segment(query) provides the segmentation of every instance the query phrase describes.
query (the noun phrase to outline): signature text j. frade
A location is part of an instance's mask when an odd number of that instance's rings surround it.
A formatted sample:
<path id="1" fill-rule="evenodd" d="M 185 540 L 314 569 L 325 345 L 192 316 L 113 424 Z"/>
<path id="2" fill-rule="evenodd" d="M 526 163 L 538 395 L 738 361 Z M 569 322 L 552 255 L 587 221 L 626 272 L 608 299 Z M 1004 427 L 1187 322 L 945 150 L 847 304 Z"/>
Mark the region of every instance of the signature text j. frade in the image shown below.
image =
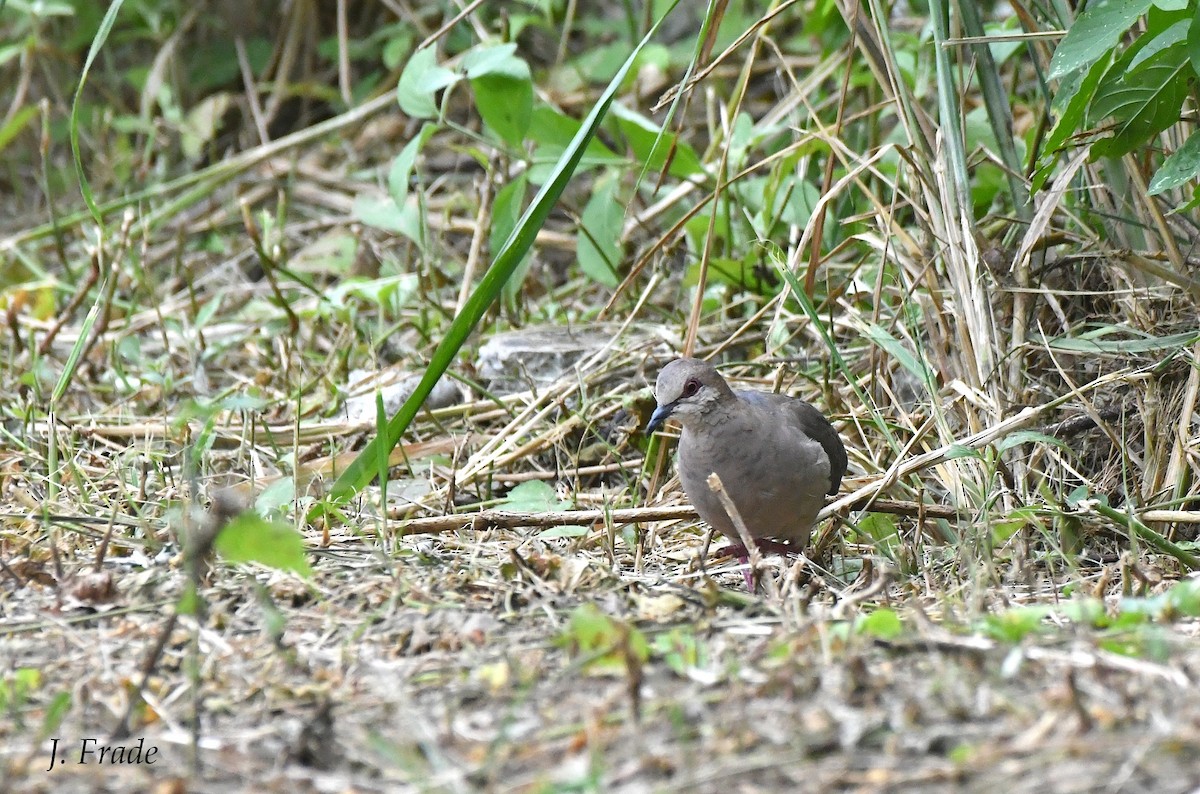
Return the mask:
<path id="1" fill-rule="evenodd" d="M 99 740 L 92 738 L 85 738 L 79 741 L 77 754 L 70 745 L 63 744 L 60 748 L 60 740 L 53 737 L 48 771 L 54 770 L 55 766 L 71 762 L 83 765 L 91 764 L 106 765 L 127 765 L 154 764 L 158 759 L 158 747 L 153 745 L 146 747 L 144 738 L 139 738 L 136 742 L 128 744 L 101 744 Z"/>

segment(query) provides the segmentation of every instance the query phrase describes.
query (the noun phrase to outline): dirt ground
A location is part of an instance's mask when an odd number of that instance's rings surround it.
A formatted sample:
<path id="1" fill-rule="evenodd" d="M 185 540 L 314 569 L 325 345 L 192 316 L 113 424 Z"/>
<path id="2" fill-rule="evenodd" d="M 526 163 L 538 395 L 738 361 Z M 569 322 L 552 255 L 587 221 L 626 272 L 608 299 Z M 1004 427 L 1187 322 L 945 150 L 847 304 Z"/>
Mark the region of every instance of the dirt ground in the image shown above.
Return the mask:
<path id="1" fill-rule="evenodd" d="M 376 538 L 348 533 L 317 553 L 311 587 L 286 574 L 219 566 L 202 592 L 209 609 L 201 627 L 185 616 L 176 625 L 146 686 L 147 705 L 136 710 L 129 737 L 112 740 L 145 660 L 164 630 L 181 579 L 168 553 L 153 559 L 131 555 L 115 564 L 121 591 L 106 605 L 70 603 L 30 576 L 20 588 L 4 577 L 3 670 L 40 669 L 40 684 L 9 711 L 3 739 L 6 790 L 29 792 L 110 791 L 640 791 L 759 792 L 774 791 L 1187 792 L 1200 784 L 1200 693 L 1194 683 L 1200 663 L 1194 620 L 1140 628 L 1141 654 L 1117 654 L 1102 643 L 1122 635 L 1055 620 L 1015 643 L 989 638 L 965 615 L 938 614 L 950 602 L 908 586 L 876 583 L 844 589 L 824 579 L 793 587 L 778 559 L 766 573 L 786 591 L 751 597 L 729 559 L 710 565 L 707 579 L 690 570 L 699 536 L 685 529 L 667 533 L 638 574 L 630 556 L 617 554 L 615 569 L 585 542 L 531 541 L 514 532 L 399 539 L 388 554 Z M 153 764 L 79 763 L 86 739 L 91 750 L 106 744 L 158 749 Z M 51 736 L 38 736 L 38 725 L 57 692 L 69 692 L 75 707 Z M 1053 584 L 1044 577 L 1034 587 L 997 586 L 989 598 L 1015 603 L 1045 596 Z M 862 618 L 881 611 L 901 617 L 897 632 L 876 630 Z M 62 760 L 48 770 L 55 740 Z"/>

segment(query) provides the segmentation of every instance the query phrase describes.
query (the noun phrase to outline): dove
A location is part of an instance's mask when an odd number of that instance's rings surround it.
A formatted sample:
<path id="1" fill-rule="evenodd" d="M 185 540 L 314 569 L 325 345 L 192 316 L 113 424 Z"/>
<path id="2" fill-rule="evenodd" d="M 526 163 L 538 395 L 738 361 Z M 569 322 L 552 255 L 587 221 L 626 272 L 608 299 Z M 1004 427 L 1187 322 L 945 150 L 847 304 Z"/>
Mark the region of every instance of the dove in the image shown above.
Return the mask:
<path id="1" fill-rule="evenodd" d="M 836 494 L 847 467 L 847 452 L 835 428 L 817 408 L 800 399 L 776 393 L 732 389 L 712 364 L 692 358 L 682 358 L 669 362 L 659 373 L 654 390 L 657 406 L 647 426 L 647 434 L 661 427 L 668 418 L 676 419 L 682 427 L 678 449 L 678 472 L 684 491 L 702 519 L 734 542 L 730 550 L 745 562 L 747 553 L 740 535 L 716 493 L 708 486 L 709 475 L 716 473 L 757 547 L 766 553 L 797 554 L 806 547 L 816 515 L 824 505 L 826 495 Z"/>

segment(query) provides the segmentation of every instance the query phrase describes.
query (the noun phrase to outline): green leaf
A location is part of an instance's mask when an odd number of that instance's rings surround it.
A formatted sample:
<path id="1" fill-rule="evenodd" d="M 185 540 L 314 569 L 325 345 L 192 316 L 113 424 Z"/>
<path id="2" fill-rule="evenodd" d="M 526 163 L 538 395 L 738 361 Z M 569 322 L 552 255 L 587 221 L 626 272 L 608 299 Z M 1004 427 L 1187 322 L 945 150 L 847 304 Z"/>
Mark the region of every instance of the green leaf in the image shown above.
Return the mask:
<path id="1" fill-rule="evenodd" d="M 678 179 L 703 178 L 705 173 L 699 158 L 691 146 L 672 133 L 665 133 L 651 120 L 618 104 L 613 109 L 614 116 L 637 161 L 645 170 L 653 172 L 660 171 L 670 155 L 671 161 L 667 174 Z"/>
<path id="2" fill-rule="evenodd" d="M 182 592 L 176 604 L 175 609 L 176 613 L 180 615 L 198 615 L 201 601 L 195 582 L 189 581 L 184 584 Z"/>
<path id="3" fill-rule="evenodd" d="M 397 98 L 401 110 L 410 117 L 431 119 L 439 117 L 439 108 L 435 101 L 436 92 L 452 85 L 460 79 L 454 72 L 438 65 L 435 48 L 431 46 L 415 52 L 406 65 L 398 81 Z"/>
<path id="4" fill-rule="evenodd" d="M 1191 22 L 1190 20 L 1178 20 L 1162 31 L 1153 36 L 1136 52 L 1129 65 L 1129 70 L 1136 70 L 1145 62 L 1162 51 L 1186 41 Z"/>
<path id="5" fill-rule="evenodd" d="M 1059 610 L 1063 617 L 1077 624 L 1084 625 L 1103 626 L 1108 618 L 1105 603 L 1097 598 L 1080 598 L 1064 602 L 1060 605 Z"/>
<path id="6" fill-rule="evenodd" d="M 1034 509 L 1027 507 L 1017 509 L 1000 519 L 991 522 L 992 541 L 996 545 L 1001 545 L 1008 541 L 1019 530 L 1035 521 L 1035 514 Z"/>
<path id="7" fill-rule="evenodd" d="M 539 532 L 536 536 L 539 539 L 573 538 L 586 536 L 589 530 L 586 526 L 572 525 L 559 525 Z"/>
<path id="8" fill-rule="evenodd" d="M 1110 81 L 1108 74 L 1097 92 L 1088 118 L 1093 123 L 1111 117 L 1118 122 L 1114 135 L 1093 143 L 1092 155 L 1096 157 L 1118 157 L 1146 144 L 1150 138 L 1179 121 L 1181 110 L 1190 89 L 1186 71 L 1188 64 L 1184 46 L 1178 45 L 1164 51 L 1148 61 L 1137 71 L 1121 71 L 1119 61 L 1110 72 L 1118 72 L 1117 79 Z"/>
<path id="9" fill-rule="evenodd" d="M 1052 611 L 1050 607 L 1041 605 L 1023 607 L 1015 607 L 996 614 L 986 616 L 982 622 L 984 632 L 999 640 L 1015 643 L 1020 641 L 1030 634 L 1039 632 L 1045 629 L 1045 619 Z"/>
<path id="10" fill-rule="evenodd" d="M 918 357 L 882 327 L 873 323 L 868 323 L 865 328 L 866 336 L 879 347 L 899 363 L 922 383 L 929 385 L 931 377 L 931 372 Z"/>
<path id="11" fill-rule="evenodd" d="M 515 229 L 521 217 L 528 184 L 528 172 L 523 172 L 498 191 L 492 205 L 491 227 L 489 231 L 489 251 L 496 252 L 500 251 Z M 503 287 L 502 292 L 506 301 L 511 303 L 520 291 L 531 260 L 531 252 L 526 252 L 514 269 L 513 274 Z"/>
<path id="12" fill-rule="evenodd" d="M 477 108 L 484 122 L 502 141 L 516 148 L 521 146 L 530 123 L 533 103 L 533 87 L 528 75 L 523 80 L 501 75 L 486 75 L 470 81 L 475 94 Z"/>
<path id="13" fill-rule="evenodd" d="M 1166 601 L 1174 617 L 1195 617 L 1200 616 L 1200 581 L 1194 578 L 1181 581 L 1172 587 L 1166 594 Z"/>
<path id="14" fill-rule="evenodd" d="M 234 518 L 221 530 L 214 544 L 216 550 L 225 561 L 232 563 L 254 562 L 278 570 L 294 572 L 306 578 L 311 577 L 312 571 L 307 559 L 302 536 L 292 526 L 278 522 L 267 521 L 253 511 L 245 511 Z"/>
<path id="15" fill-rule="evenodd" d="M 1175 334 L 1159 337 L 1144 335 L 1139 337 L 1108 340 L 1101 338 L 1109 335 L 1120 334 L 1127 337 L 1136 334 L 1132 329 L 1116 326 L 1104 326 L 1096 331 L 1090 332 L 1085 336 L 1075 337 L 1061 337 L 1045 340 L 1052 350 L 1079 353 L 1099 353 L 1113 355 L 1130 355 L 1182 349 L 1200 341 L 1200 334 L 1192 332 Z"/>
<path id="16" fill-rule="evenodd" d="M 899 537 L 894 516 L 890 514 L 872 512 L 865 515 L 857 524 L 859 531 L 868 538 L 882 551 L 886 551 L 899 542 Z"/>
<path id="17" fill-rule="evenodd" d="M 1105 54 L 1117 44 L 1121 37 L 1151 5 L 1151 0 L 1102 0 L 1087 9 L 1071 26 L 1066 35 L 1057 47 L 1051 62 L 1048 79 L 1057 80 L 1092 63 Z"/>
<path id="18" fill-rule="evenodd" d="M 295 482 L 292 477 L 282 477 L 269 485 L 260 492 L 256 498 L 254 506 L 256 511 L 260 514 L 265 515 L 282 507 L 291 504 L 296 495 Z"/>
<path id="19" fill-rule="evenodd" d="M 396 206 L 400 207 L 404 206 L 409 187 L 409 183 L 418 154 L 437 128 L 435 124 L 425 123 L 417 135 L 407 144 L 403 148 L 393 161 L 388 176 L 389 195 Z"/>
<path id="20" fill-rule="evenodd" d="M 311 275 L 317 274 L 341 277 L 348 276 L 352 271 L 357 255 L 360 234 L 352 233 L 341 226 L 329 231 L 305 245 L 290 257 L 289 268 L 292 272 Z M 206 307 L 207 314 L 205 324 L 221 303 L 215 300 L 210 304 L 216 304 L 210 309 Z M 193 322 L 198 327 L 203 327 L 199 319 Z"/>
<path id="21" fill-rule="evenodd" d="M 544 104 L 538 104 L 532 112 L 530 124 L 525 136 L 535 144 L 531 168 L 526 172 L 531 183 L 540 185 L 545 182 L 551 164 L 561 156 L 581 126 L 580 122 Z M 580 164 L 580 170 L 600 165 L 625 166 L 627 161 L 613 152 L 598 139 L 593 138 L 588 144 Z"/>
<path id="22" fill-rule="evenodd" d="M 397 206 L 391 197 L 360 195 L 355 198 L 352 208 L 352 216 L 364 223 L 375 228 L 404 235 L 415 242 L 420 247 L 424 247 L 424 235 L 418 208 L 413 201 L 408 201 L 403 207 Z"/>
<path id="23" fill-rule="evenodd" d="M 501 504 L 504 509 L 520 512 L 529 512 L 533 513 L 558 511 L 570 508 L 570 504 L 559 500 L 553 488 L 543 480 L 531 480 L 517 485 L 510 490 Z"/>
<path id="24" fill-rule="evenodd" d="M 1044 150 L 1052 154 L 1063 148 L 1069 138 L 1077 133 L 1083 126 L 1089 106 L 1111 62 L 1107 59 L 1100 59 L 1087 72 L 1081 71 L 1073 73 L 1061 82 L 1051 106 L 1058 112 L 1058 119 L 1045 141 Z M 1041 186 L 1034 184 L 1033 189 L 1038 190 Z"/>
<path id="25" fill-rule="evenodd" d="M 83 165 L 81 149 L 79 143 L 79 113 L 84 86 L 92 65 L 106 41 L 115 23 L 124 0 L 115 0 L 109 6 L 93 39 L 83 65 L 72 101 L 69 123 L 69 136 L 77 181 L 86 205 L 94 220 L 101 230 L 102 240 L 104 227 L 103 214 L 97 204 Z"/>
<path id="26" fill-rule="evenodd" d="M 1027 430 L 1012 433 L 997 441 L 995 445 L 998 451 L 1002 452 L 1025 443 L 1043 444 L 1055 446 L 1064 449 L 1070 449 L 1069 445 L 1062 440 L 1036 431 Z"/>
<path id="27" fill-rule="evenodd" d="M 903 633 L 903 625 L 899 616 L 894 610 L 887 608 L 879 608 L 867 615 L 858 617 L 855 622 L 855 628 L 858 633 L 864 634 L 886 640 L 893 639 Z"/>
<path id="28" fill-rule="evenodd" d="M 1069 509 L 1073 509 L 1077 508 L 1079 504 L 1091 498 L 1091 494 L 1088 488 L 1081 484 L 1068 493 L 1065 501 L 1066 505 Z"/>
<path id="29" fill-rule="evenodd" d="M 13 115 L 0 129 L 0 153 L 4 150 L 9 144 L 37 114 L 39 105 L 31 104 L 23 108 Z"/>
<path id="30" fill-rule="evenodd" d="M 616 287 L 620 280 L 617 270 L 622 258 L 621 235 L 624 218 L 625 206 L 618 201 L 616 195 L 620 180 L 613 174 L 609 174 L 597 181 L 594 191 L 583 212 L 578 234 L 577 257 L 582 271 L 594 281 L 606 286 Z"/>
<path id="31" fill-rule="evenodd" d="M 491 74 L 530 79 L 530 72 L 527 63 L 516 54 L 517 46 L 514 42 L 492 45 L 480 45 L 465 53 L 461 62 L 462 71 L 469 80 Z"/>
<path id="32" fill-rule="evenodd" d="M 628 624 L 605 615 L 595 605 L 588 603 L 577 608 L 572 614 L 566 631 L 559 636 L 559 644 L 570 648 L 574 654 L 586 658 L 588 666 L 603 671 L 621 672 L 627 670 L 631 663 L 644 664 L 649 657 L 650 647 L 641 631 Z"/>
<path id="33" fill-rule="evenodd" d="M 1166 158 L 1154 175 L 1148 187 L 1148 193 L 1153 196 L 1184 185 L 1200 176 L 1200 133 L 1192 133 L 1181 147 Z"/>
<path id="34" fill-rule="evenodd" d="M 61 725 L 71 707 L 72 701 L 71 693 L 67 690 L 56 693 L 46 708 L 42 721 L 39 736 L 44 738 L 54 734 Z"/>
<path id="35" fill-rule="evenodd" d="M 465 54 L 462 60 L 462 67 L 472 86 L 475 96 L 476 106 L 485 124 L 503 141 L 513 147 L 520 147 L 530 125 L 533 103 L 533 88 L 530 70 L 527 63 L 515 54 L 515 42 L 478 47 Z"/>
<path id="36" fill-rule="evenodd" d="M 1200 4 L 1197 4 L 1191 22 L 1186 39 L 1186 44 L 1189 61 L 1192 67 L 1194 77 L 1200 77 Z"/>
<path id="37" fill-rule="evenodd" d="M 317 504 L 309 518 L 318 512 L 328 512 L 349 500 L 373 478 L 378 446 L 383 445 L 389 450 L 396 446 L 426 399 L 482 316 L 501 294 L 503 287 L 531 247 L 537 234 L 568 184 L 588 145 L 613 101 L 622 81 L 641 50 L 657 32 L 660 24 L 678 4 L 679 0 L 674 0 L 661 19 L 652 26 L 627 59 L 619 72 L 602 93 L 550 176 L 500 250 L 495 253 L 492 263 L 458 315 L 450 325 L 434 352 L 421 379 L 410 396 L 388 423 L 386 437 L 377 435 L 346 468 L 332 486 L 328 502 Z"/>
<path id="38" fill-rule="evenodd" d="M 978 459 L 982 458 L 982 455 L 977 449 L 961 444 L 952 444 L 948 449 L 945 458 L 947 461 L 961 458 L 973 458 Z"/>

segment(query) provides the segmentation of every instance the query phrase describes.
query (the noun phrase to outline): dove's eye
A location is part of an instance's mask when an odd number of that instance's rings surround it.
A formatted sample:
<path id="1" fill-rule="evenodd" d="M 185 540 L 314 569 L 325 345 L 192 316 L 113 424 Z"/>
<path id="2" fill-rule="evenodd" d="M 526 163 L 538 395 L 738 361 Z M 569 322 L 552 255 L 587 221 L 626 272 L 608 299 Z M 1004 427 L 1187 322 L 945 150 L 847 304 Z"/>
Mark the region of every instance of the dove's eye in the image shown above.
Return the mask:
<path id="1" fill-rule="evenodd" d="M 691 379 L 686 382 L 681 395 L 685 398 L 689 398 L 695 396 L 700 389 L 700 384 L 698 380 L 694 379 Z"/>

